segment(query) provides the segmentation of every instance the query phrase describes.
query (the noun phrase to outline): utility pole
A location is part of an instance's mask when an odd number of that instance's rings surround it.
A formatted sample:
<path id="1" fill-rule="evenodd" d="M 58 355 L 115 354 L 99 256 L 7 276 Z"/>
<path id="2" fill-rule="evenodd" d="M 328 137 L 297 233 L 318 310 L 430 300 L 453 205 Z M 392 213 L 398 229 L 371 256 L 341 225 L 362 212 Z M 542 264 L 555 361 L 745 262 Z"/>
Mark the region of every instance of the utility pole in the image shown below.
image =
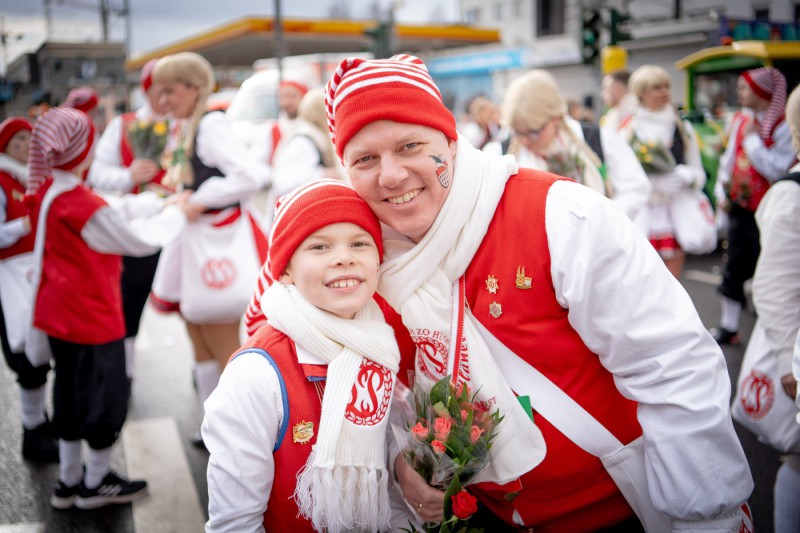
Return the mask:
<path id="1" fill-rule="evenodd" d="M 109 41 L 109 11 L 108 0 L 99 0 L 99 8 L 101 21 L 101 25 L 103 38 L 103 42 L 106 43 Z"/>
<path id="2" fill-rule="evenodd" d="M 5 16 L 0 14 L 0 43 L 3 49 L 3 74 L 7 76 L 8 62 L 8 43 L 10 39 L 19 40 L 23 37 L 23 33 L 7 32 L 5 28 Z"/>
<path id="3" fill-rule="evenodd" d="M 277 65 L 279 78 L 279 82 L 283 82 L 283 59 L 285 56 L 285 44 L 283 32 L 283 23 L 281 7 L 281 0 L 274 0 L 275 10 L 274 24 L 275 44 L 275 55 L 277 59 Z"/>
<path id="4" fill-rule="evenodd" d="M 51 40 L 52 34 L 52 15 L 51 0 L 43 0 L 44 10 L 45 14 L 46 28 L 46 41 Z"/>

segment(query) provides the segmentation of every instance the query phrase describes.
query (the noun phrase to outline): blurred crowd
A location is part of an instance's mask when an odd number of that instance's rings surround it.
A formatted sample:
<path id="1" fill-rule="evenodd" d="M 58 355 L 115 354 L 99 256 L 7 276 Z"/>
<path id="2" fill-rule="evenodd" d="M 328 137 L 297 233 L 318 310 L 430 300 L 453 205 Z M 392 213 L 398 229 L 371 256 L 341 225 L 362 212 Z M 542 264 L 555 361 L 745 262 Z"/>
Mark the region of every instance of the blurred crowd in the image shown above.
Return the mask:
<path id="1" fill-rule="evenodd" d="M 238 137 L 223 112 L 208 102 L 216 83 L 211 65 L 196 53 L 180 53 L 149 62 L 140 73 L 144 106 L 114 118 L 99 132 L 92 117 L 99 96 L 89 87 L 75 88 L 65 101 L 30 118 L 12 116 L 0 124 L 0 337 L 6 361 L 18 378 L 23 432 L 22 455 L 29 460 L 59 462 L 59 481 L 49 501 L 56 509 L 87 509 L 133 501 L 147 493 L 147 481 L 129 479 L 111 469 L 111 450 L 123 425 L 136 366 L 135 345 L 143 310 L 148 301 L 160 312 L 181 314 L 194 352 L 193 378 L 201 404 L 212 396 L 231 355 L 242 345 L 242 316 L 260 312 L 259 290 L 275 282 L 267 268 L 278 213 L 289 209 L 279 199 L 318 179 L 351 182 L 342 149 L 332 142 L 331 106 L 322 87 L 308 87 L 303 80 L 282 80 L 278 92 L 279 115 L 246 140 Z M 567 99 L 555 78 L 545 70 L 531 70 L 513 81 L 498 103 L 486 95 L 475 95 L 457 119 L 458 139 L 489 157 L 567 178 L 607 198 L 637 229 L 628 239 L 647 239 L 670 274 L 680 281 L 687 254 L 712 253 L 726 242 L 719 325 L 710 332 L 720 346 L 746 342 L 739 333 L 739 316 L 750 300 L 758 313 L 761 342 L 775 354 L 781 394 L 796 400 L 800 335 L 800 239 L 800 188 L 784 177 L 798 170 L 800 115 L 798 90 L 792 93 L 780 71 L 767 67 L 743 72 L 737 84 L 737 102 L 715 101 L 714 116 L 724 125 L 726 141 L 717 176 L 706 175 L 695 130 L 675 106 L 669 74 L 659 66 L 644 65 L 632 72 L 617 71 L 602 78 L 603 113 L 598 118 L 589 103 Z M 800 461 L 790 449 L 776 484 L 776 528 L 790 532 L 800 527 Z M 44 387 L 54 366 L 52 409 Z M 444 179 L 449 167 L 431 155 Z M 199 428 L 193 445 L 206 446 Z M 744 287 L 753 278 L 751 297 Z"/>

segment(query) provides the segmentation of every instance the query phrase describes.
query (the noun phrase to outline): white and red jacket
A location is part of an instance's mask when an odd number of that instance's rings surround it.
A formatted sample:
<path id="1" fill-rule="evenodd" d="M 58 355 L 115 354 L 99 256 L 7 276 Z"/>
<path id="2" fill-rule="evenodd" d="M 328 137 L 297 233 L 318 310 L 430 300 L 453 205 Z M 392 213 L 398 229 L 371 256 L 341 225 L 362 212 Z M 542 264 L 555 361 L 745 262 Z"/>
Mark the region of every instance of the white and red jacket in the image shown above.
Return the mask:
<path id="1" fill-rule="evenodd" d="M 98 141 L 95 151 L 95 156 L 89 171 L 87 182 L 89 186 L 107 193 L 121 193 L 135 192 L 135 188 L 128 168 L 134 159 L 126 132 L 129 124 L 135 120 L 155 121 L 162 118 L 154 114 L 149 105 L 145 105 L 134 112 L 126 113 L 115 117 L 111 120 Z M 159 182 L 164 173 L 162 170 L 154 180 Z"/>
<path id="2" fill-rule="evenodd" d="M 86 186 L 80 178 L 70 173 L 54 170 L 52 183 L 47 188 L 38 211 L 38 225 L 34 256 L 37 267 L 35 282 L 37 289 L 34 311 L 34 327 L 53 337 L 79 344 L 102 344 L 123 338 L 125 331 L 120 295 L 121 255 L 136 256 L 151 255 L 177 236 L 185 224 L 185 215 L 175 206 L 163 207 L 163 203 L 152 195 L 129 196 L 123 199 L 102 198 Z"/>
<path id="3" fill-rule="evenodd" d="M 25 186 L 22 181 L 21 175 L 26 171 L 26 167 L 0 152 L 0 213 L 0 261 L 22 254 L 32 252 L 35 234 L 34 221 L 30 221 L 30 226 L 26 227 L 23 218 L 29 214 L 28 207 L 24 202 Z"/>

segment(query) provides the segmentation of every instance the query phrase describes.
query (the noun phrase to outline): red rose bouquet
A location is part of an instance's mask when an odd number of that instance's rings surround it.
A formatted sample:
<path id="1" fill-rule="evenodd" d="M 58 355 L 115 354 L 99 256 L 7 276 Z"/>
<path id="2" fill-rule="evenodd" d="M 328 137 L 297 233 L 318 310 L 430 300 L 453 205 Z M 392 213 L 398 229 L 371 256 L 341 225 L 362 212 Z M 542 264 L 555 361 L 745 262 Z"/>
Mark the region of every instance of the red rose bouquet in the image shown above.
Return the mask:
<path id="1" fill-rule="evenodd" d="M 413 394 L 416 419 L 405 423 L 405 428 L 393 427 L 396 439 L 408 464 L 432 486 L 446 491 L 443 516 L 440 524 L 427 527 L 427 531 L 437 531 L 445 533 L 483 531 L 468 527 L 468 520 L 477 510 L 477 499 L 463 489 L 488 463 L 488 452 L 496 435 L 496 428 L 503 418 L 497 411 L 491 411 L 485 402 L 478 401 L 467 385 L 463 384 L 456 388 L 450 382 L 450 376 L 438 381 L 428 393 L 415 385 Z"/>

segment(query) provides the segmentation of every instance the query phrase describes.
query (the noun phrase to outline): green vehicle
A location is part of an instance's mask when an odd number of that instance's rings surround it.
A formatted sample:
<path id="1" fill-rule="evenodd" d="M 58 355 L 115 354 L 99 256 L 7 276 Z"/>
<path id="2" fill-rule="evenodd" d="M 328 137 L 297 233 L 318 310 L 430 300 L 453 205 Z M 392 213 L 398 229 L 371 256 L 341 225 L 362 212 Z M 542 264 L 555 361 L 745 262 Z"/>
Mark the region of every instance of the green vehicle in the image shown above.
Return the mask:
<path id="1" fill-rule="evenodd" d="M 726 132 L 733 108 L 737 105 L 736 94 L 736 80 L 743 71 L 764 66 L 770 66 L 780 69 L 787 78 L 787 93 L 800 83 L 800 41 L 735 41 L 729 45 L 706 48 L 685 57 L 675 63 L 677 69 L 686 71 L 685 117 L 692 122 L 697 133 L 704 167 L 708 177 L 705 191 L 715 206 L 714 190 L 720 158 L 727 142 Z"/>

